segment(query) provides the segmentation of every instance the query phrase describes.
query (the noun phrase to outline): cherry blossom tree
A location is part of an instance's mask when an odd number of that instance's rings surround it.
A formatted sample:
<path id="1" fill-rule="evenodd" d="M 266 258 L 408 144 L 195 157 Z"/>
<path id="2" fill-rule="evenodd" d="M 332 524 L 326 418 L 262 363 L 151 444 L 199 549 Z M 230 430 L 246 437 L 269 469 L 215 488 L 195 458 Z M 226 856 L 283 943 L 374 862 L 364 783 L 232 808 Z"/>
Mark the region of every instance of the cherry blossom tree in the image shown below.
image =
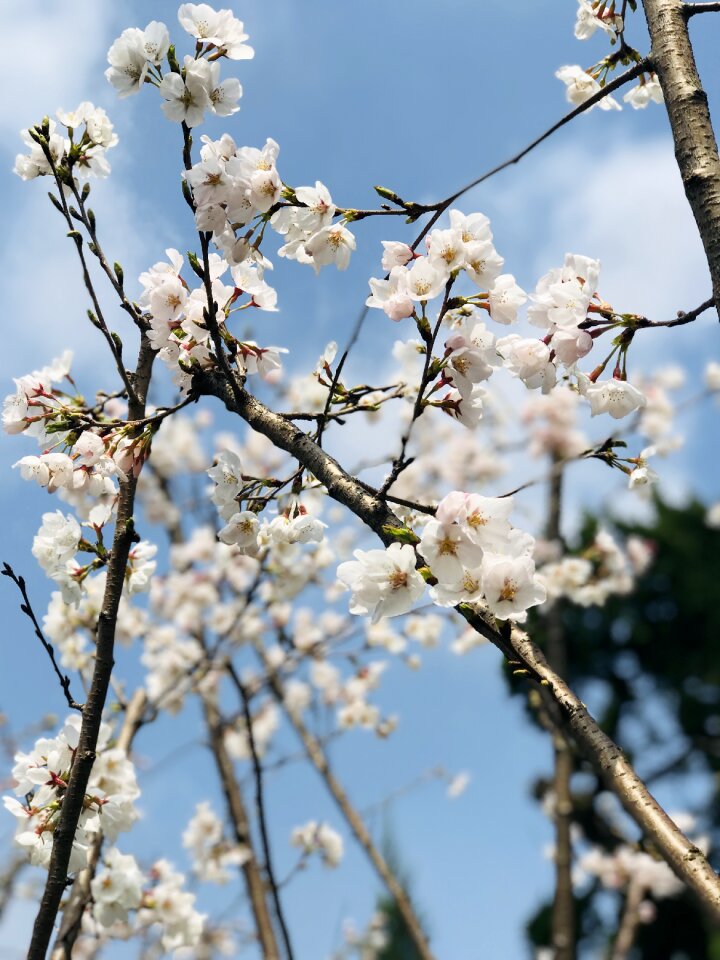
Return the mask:
<path id="1" fill-rule="evenodd" d="M 108 114 L 88 100 L 24 129 L 15 174 L 48 187 L 53 228 L 73 245 L 86 292 L 88 333 L 102 338 L 112 363 L 113 381 L 76 383 L 70 351 L 16 378 L 2 410 L 5 432 L 39 444 L 14 463 L 23 479 L 58 499 L 39 518 L 31 553 L 52 584 L 45 614 L 12 562 L 2 569 L 49 661 L 42 688 L 59 684 L 68 714 L 8 736 L 7 819 L 16 829 L 0 885 L 0 906 L 9 901 L 27 862 L 32 865 L 37 909 L 27 957 L 95 957 L 115 941 L 133 941 L 137 955 L 296 957 L 284 894 L 313 860 L 338 871 L 350 843 L 366 856 L 391 907 L 348 933 L 338 956 L 387 956 L 391 915 L 418 958 L 435 957 L 431 924 L 336 770 L 330 754 L 352 729 L 390 739 L 400 720 L 382 708 L 378 692 L 393 658 L 419 669 L 421 649 L 444 645 L 450 658 L 492 643 L 552 747 L 554 770 L 543 800 L 553 824 L 555 891 L 545 957 L 577 957 L 576 898 L 586 877 L 626 893 L 613 956 L 630 956 L 640 922 L 653 922 L 650 899 L 691 895 L 714 923 L 720 922 L 720 885 L 702 829 L 659 805 L 607 723 L 598 722 L 570 682 L 570 610 L 600 608 L 631 593 L 654 559 L 646 540 L 601 525 L 575 546 L 563 536 L 563 510 L 573 465 L 613 475 L 638 496 L 646 496 L 677 441 L 672 398 L 683 372 L 640 370 L 632 346 L 658 329 L 684 327 L 720 305 L 720 160 L 689 36 L 689 20 L 720 5 L 658 0 L 579 0 L 574 34 L 580 42 L 600 33 L 609 47 L 596 65 L 558 67 L 571 111 L 515 155 L 436 202 L 411 200 L 398 188 L 376 186 L 373 206 L 342 207 L 323 182 L 292 185 L 283 178 L 279 143 L 242 144 L 243 63 L 255 53 L 235 11 L 184 2 L 171 26 L 156 20 L 124 29 L 107 52 L 106 78 L 121 101 L 136 95 L 177 132 L 177 197 L 192 232 L 189 250 L 171 247 L 135 279 L 111 256 L 90 200 L 111 175 L 109 158 L 123 150 Z M 669 319 L 644 316 L 641 304 L 609 304 L 602 295 L 601 265 L 591 252 L 569 253 L 525 291 L 510 251 L 497 252 L 489 217 L 466 206 L 466 195 L 595 107 L 612 112 L 629 109 L 664 109 L 670 121 L 680 175 L 705 250 L 712 288 Z M 295 371 L 284 347 L 271 344 L 258 317 L 282 308 L 271 271 L 313 269 L 321 286 L 330 270 L 346 271 L 371 218 L 387 228 L 364 306 L 354 324 L 343 314 L 336 343 L 317 342 L 315 369 Z M 223 806 L 216 808 L 201 787 L 177 848 L 151 860 L 129 846 L 138 817 L 162 818 L 165 812 L 142 806 L 143 772 L 136 762 L 148 728 L 173 729 L 171 718 L 195 710 L 212 757 Z M 298 761 L 297 748 L 333 800 L 334 820 L 298 818 L 289 836 L 274 836 L 266 809 L 272 768 Z M 593 797 L 609 797 L 642 837 L 604 850 L 582 827 L 571 780 L 581 763 L 596 772 Z M 391 363 L 379 363 L 373 383 L 355 382 L 354 347 L 366 322 L 398 331 Z M 230 911 L 201 911 L 199 890 L 234 883 L 240 893 Z M 524 529 L 521 496 L 547 490 L 544 529 Z M 420 778 L 445 781 L 450 801 L 467 787 L 467 775 L 441 767 Z M 720 392 L 719 364 L 710 360 L 696 404 L 711 402 Z M 512 474 L 519 456 L 540 461 L 538 477 L 519 484 Z M 380 462 L 363 461 L 364 436 L 374 432 L 387 450 Z M 279 875 L 275 853 L 282 843 L 297 858 L 288 876 Z M 651 43 L 646 54 L 632 46 L 644 11 Z M 201 131 L 213 115 L 227 127 L 217 140 Z M 708 529 L 719 526 L 716 505 L 707 514 Z M 315 336 L 309 308 L 305 337 Z M 337 456 L 338 436 L 352 439 Z"/>

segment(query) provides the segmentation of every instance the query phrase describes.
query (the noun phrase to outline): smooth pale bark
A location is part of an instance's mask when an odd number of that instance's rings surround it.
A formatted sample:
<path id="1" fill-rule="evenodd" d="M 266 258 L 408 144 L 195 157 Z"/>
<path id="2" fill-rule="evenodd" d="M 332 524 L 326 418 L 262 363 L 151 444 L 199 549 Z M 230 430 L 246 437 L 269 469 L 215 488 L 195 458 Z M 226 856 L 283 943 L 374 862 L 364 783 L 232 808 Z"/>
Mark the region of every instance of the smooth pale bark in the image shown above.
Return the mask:
<path id="1" fill-rule="evenodd" d="M 632 950 L 640 923 L 640 909 L 645 892 L 643 886 L 631 878 L 628 887 L 624 906 L 617 937 L 613 947 L 612 960 L 627 960 Z"/>
<path id="2" fill-rule="evenodd" d="M 706 95 L 698 73 L 688 30 L 686 5 L 680 0 L 642 0 L 652 44 L 651 58 L 663 92 L 673 137 L 676 158 L 687 198 L 695 218 L 706 255 L 711 277 L 715 305 L 720 311 L 720 160 Z"/>

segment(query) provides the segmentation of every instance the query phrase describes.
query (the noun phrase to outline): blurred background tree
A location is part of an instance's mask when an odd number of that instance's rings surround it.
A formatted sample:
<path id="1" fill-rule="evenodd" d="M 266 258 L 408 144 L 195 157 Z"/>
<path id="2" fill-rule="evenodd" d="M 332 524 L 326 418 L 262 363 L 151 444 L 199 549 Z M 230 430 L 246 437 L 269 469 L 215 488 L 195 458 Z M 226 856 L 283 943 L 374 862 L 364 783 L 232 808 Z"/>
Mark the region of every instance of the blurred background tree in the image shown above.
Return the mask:
<path id="1" fill-rule="evenodd" d="M 710 837 L 710 857 L 716 869 L 720 866 L 720 660 L 720 605 L 714 602 L 720 590 L 720 533 L 706 524 L 706 507 L 696 500 L 678 508 L 655 498 L 653 521 L 644 524 L 613 522 L 619 535 L 640 537 L 652 547 L 653 561 L 628 596 L 611 596 L 603 606 L 585 608 L 564 602 L 560 610 L 567 646 L 569 682 L 581 695 L 592 687 L 597 702 L 598 683 L 603 686 L 603 706 L 598 718 L 605 732 L 621 743 L 650 788 L 677 794 L 682 808 L 696 817 L 699 832 Z M 639 923 L 630 957 L 652 960 L 716 960 L 720 957 L 720 933 L 712 930 L 689 895 L 650 900 L 656 913 L 651 923 Z M 602 802 L 602 786 L 593 769 L 575 755 L 573 784 L 573 822 L 581 829 L 584 841 L 611 853 L 623 840 L 624 817 Z M 624 893 L 608 891 L 595 879 L 588 890 L 575 898 L 580 957 L 610 956 L 624 906 Z M 527 924 L 529 942 L 536 948 L 550 944 L 551 899 L 540 907 Z M 578 554 L 592 542 L 599 527 L 596 517 L 586 516 L 576 542 Z M 530 627 L 535 636 L 545 640 L 546 625 L 543 616 L 532 613 Z M 551 778 L 533 784 L 538 800 L 548 800 Z M 514 693 L 527 696 L 527 686 L 513 678 L 510 682 Z"/>

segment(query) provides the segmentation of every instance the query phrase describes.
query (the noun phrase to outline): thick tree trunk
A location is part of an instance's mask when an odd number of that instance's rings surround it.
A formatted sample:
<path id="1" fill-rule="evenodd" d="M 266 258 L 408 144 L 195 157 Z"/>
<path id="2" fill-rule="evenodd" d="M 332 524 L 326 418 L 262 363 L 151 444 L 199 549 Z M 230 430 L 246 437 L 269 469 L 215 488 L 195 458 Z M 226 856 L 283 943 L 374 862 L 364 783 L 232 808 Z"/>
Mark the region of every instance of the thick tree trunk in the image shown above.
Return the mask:
<path id="1" fill-rule="evenodd" d="M 674 142 L 676 158 L 689 204 L 694 215 L 705 251 L 711 276 L 715 305 L 720 311 L 720 158 L 708 106 L 708 100 L 699 77 L 689 36 L 685 4 L 679 0 L 642 0 L 652 43 L 651 56 L 664 95 Z"/>

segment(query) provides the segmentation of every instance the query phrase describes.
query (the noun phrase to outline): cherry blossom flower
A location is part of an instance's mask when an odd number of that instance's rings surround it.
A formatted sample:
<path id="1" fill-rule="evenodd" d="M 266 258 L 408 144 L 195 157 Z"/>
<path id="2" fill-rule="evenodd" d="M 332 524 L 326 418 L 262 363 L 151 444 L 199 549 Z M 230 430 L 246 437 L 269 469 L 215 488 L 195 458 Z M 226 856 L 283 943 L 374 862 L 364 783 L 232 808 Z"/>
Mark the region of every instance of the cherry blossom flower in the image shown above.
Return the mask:
<path id="1" fill-rule="evenodd" d="M 420 301 L 426 301 L 434 298 L 441 292 L 447 281 L 447 274 L 439 270 L 426 258 L 421 257 L 416 259 L 408 270 L 406 283 L 407 293 L 411 300 Z"/>
<path id="2" fill-rule="evenodd" d="M 517 284 L 513 275 L 509 274 L 502 274 L 496 278 L 492 286 L 489 290 L 489 312 L 492 319 L 497 322 L 507 325 L 514 323 L 517 319 L 518 308 L 527 301 L 527 295 Z"/>
<path id="3" fill-rule="evenodd" d="M 371 278 L 369 284 L 372 292 L 365 302 L 367 306 L 384 310 L 389 319 L 397 321 L 410 317 L 414 313 L 415 307 L 413 299 L 408 292 L 408 271 L 402 266 L 395 266 L 391 268 L 388 280 Z"/>
<path id="4" fill-rule="evenodd" d="M 478 565 L 482 558 L 482 549 L 468 538 L 463 529 L 455 525 L 446 525 L 435 519 L 431 519 L 424 527 L 418 550 L 428 564 L 434 576 L 443 582 L 454 581 L 462 577 L 464 567 L 472 567 Z"/>
<path id="5" fill-rule="evenodd" d="M 207 470 L 208 477 L 215 482 L 215 487 L 212 493 L 212 500 L 218 507 L 222 518 L 228 520 L 237 512 L 236 498 L 243 486 L 242 476 L 243 472 L 242 464 L 238 455 L 233 450 L 224 450 L 218 455 L 215 465 Z"/>
<path id="6" fill-rule="evenodd" d="M 647 400 L 643 393 L 627 381 L 614 378 L 607 381 L 600 381 L 581 386 L 581 392 L 590 401 L 592 417 L 606 412 L 615 419 L 621 419 L 636 410 L 646 405 Z"/>
<path id="7" fill-rule="evenodd" d="M 562 67 L 556 71 L 555 76 L 567 85 L 566 97 L 569 102 L 576 106 L 583 104 L 602 89 L 597 80 L 578 65 L 569 65 Z M 621 106 L 613 97 L 608 95 L 602 98 L 597 105 L 603 110 L 620 110 Z"/>
<path id="8" fill-rule="evenodd" d="M 231 842 L 223 837 L 223 825 L 210 806 L 208 801 L 196 804 L 195 812 L 183 834 L 183 845 L 190 853 L 193 859 L 193 872 L 200 881 L 224 884 L 230 881 L 236 869 L 250 859 L 252 853 L 247 846 Z"/>
<path id="9" fill-rule="evenodd" d="M 243 42 L 249 38 L 244 32 L 243 22 L 234 17 L 231 10 L 216 11 L 206 3 L 197 4 L 185 3 L 178 8 L 178 19 L 182 27 L 192 36 L 202 43 L 208 43 L 218 48 L 223 55 L 235 60 L 250 59 L 254 56 L 254 50 Z"/>
<path id="10" fill-rule="evenodd" d="M 597 29 L 601 29 L 614 39 L 623 26 L 623 18 L 617 14 L 610 14 L 603 5 L 593 4 L 592 0 L 578 0 L 579 5 L 574 33 L 577 39 L 582 40 L 590 38 Z"/>
<path id="11" fill-rule="evenodd" d="M 306 254 L 312 258 L 313 266 L 318 274 L 322 266 L 334 263 L 340 271 L 345 270 L 349 264 L 351 252 L 356 248 L 355 236 L 341 223 L 323 227 L 309 238 L 304 245 Z"/>
<path id="12" fill-rule="evenodd" d="M 720 391 L 720 363 L 711 360 L 706 366 L 704 374 L 704 379 L 707 389 L 713 392 Z"/>
<path id="13" fill-rule="evenodd" d="M 628 103 L 635 109 L 644 109 L 651 102 L 660 104 L 664 102 L 664 98 L 661 86 L 657 77 L 653 72 L 647 77 L 641 76 L 640 83 L 636 86 L 631 88 L 623 97 L 624 102 Z"/>
<path id="14" fill-rule="evenodd" d="M 315 821 L 310 821 L 303 826 L 295 828 L 291 835 L 291 844 L 302 849 L 306 856 L 318 852 L 326 866 L 333 867 L 338 866 L 342 859 L 343 853 L 343 844 L 342 837 L 324 822 L 319 824 Z"/>
<path id="15" fill-rule="evenodd" d="M 143 895 L 144 877 L 133 856 L 123 854 L 116 848 L 112 848 L 102 857 L 106 868 L 95 875 L 90 883 L 93 899 L 93 914 L 102 927 L 110 927 L 117 922 L 127 921 L 129 911 L 140 907 Z"/>
<path id="16" fill-rule="evenodd" d="M 250 555 L 254 555 L 258 549 L 258 540 L 259 522 L 256 514 L 246 511 L 234 513 L 229 519 L 227 524 L 218 532 L 218 538 L 223 543 L 236 546 Z"/>
<path id="17" fill-rule="evenodd" d="M 130 28 L 123 31 L 120 37 L 114 41 L 109 50 L 107 56 L 110 66 L 105 73 L 106 78 L 116 89 L 121 98 L 140 92 L 148 72 L 149 62 L 145 46 L 146 40 L 144 32 L 138 28 Z"/>
<path id="18" fill-rule="evenodd" d="M 355 560 L 341 563 L 337 571 L 338 580 L 351 590 L 350 613 L 362 615 L 371 615 L 374 622 L 385 616 L 397 616 L 409 611 L 425 590 L 425 581 L 415 568 L 416 561 L 414 549 L 408 544 L 393 543 L 386 550 L 354 551 Z"/>
<path id="19" fill-rule="evenodd" d="M 647 464 L 648 459 L 656 454 L 657 450 L 653 445 L 644 449 L 636 459 L 636 465 L 629 475 L 629 489 L 635 489 L 645 487 L 658 479 L 657 473 L 651 468 Z"/>
<path id="20" fill-rule="evenodd" d="M 504 620 L 513 619 L 521 622 L 525 619 L 527 609 L 544 602 L 546 598 L 545 588 L 535 576 L 535 563 L 527 553 L 516 557 L 493 555 L 487 555 L 483 561 L 483 591 L 490 611 L 496 618 Z"/>
<path id="21" fill-rule="evenodd" d="M 184 122 L 189 127 L 194 127 L 203 121 L 205 112 L 210 106 L 207 74 L 199 62 L 188 56 L 185 60 L 185 77 L 173 72 L 165 74 L 158 88 L 159 92 L 166 102 L 162 106 L 163 111 L 168 119 L 178 122 Z"/>
<path id="22" fill-rule="evenodd" d="M 393 267 L 407 265 L 414 258 L 415 254 L 408 244 L 396 241 L 381 241 L 384 251 L 381 265 L 386 272 L 390 273 Z"/>
<path id="23" fill-rule="evenodd" d="M 464 269 L 473 281 L 479 286 L 488 289 L 493 285 L 499 277 L 505 260 L 499 255 L 490 241 L 480 241 L 466 245 L 464 256 Z"/>
<path id="24" fill-rule="evenodd" d="M 497 341 L 497 351 L 505 360 L 507 369 L 524 382 L 529 389 L 535 389 L 540 388 L 544 394 L 549 392 L 555 385 L 557 377 L 555 365 L 550 361 L 550 349 L 542 340 L 524 339 L 516 334 L 511 334 Z"/>
<path id="25" fill-rule="evenodd" d="M 447 796 L 451 799 L 455 799 L 461 795 L 467 788 L 470 782 L 471 778 L 470 774 L 466 771 L 462 771 L 453 777 L 450 781 L 447 788 Z"/>
<path id="26" fill-rule="evenodd" d="M 456 209 L 451 209 L 449 213 L 451 227 L 459 233 L 461 241 L 465 244 L 482 243 L 492 240 L 492 236 L 489 219 L 483 213 L 475 213 L 467 215 Z"/>

